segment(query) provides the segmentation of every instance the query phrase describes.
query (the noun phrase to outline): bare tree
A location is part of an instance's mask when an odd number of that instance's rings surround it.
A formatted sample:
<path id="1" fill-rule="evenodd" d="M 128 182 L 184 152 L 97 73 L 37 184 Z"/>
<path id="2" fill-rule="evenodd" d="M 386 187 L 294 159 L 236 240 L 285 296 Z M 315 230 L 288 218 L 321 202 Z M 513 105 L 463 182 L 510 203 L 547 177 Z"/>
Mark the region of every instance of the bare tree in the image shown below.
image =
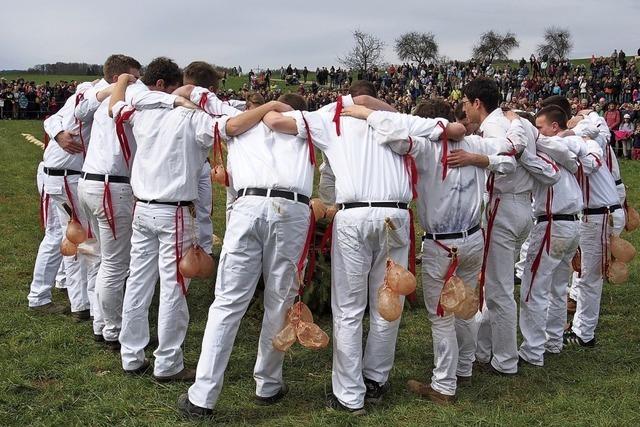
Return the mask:
<path id="1" fill-rule="evenodd" d="M 513 32 L 508 32 L 503 35 L 493 30 L 491 30 L 481 34 L 479 42 L 473 47 L 473 57 L 479 60 L 488 60 L 492 62 L 497 59 L 500 60 L 507 60 L 510 51 L 519 46 L 519 43 Z"/>
<path id="2" fill-rule="evenodd" d="M 539 44 L 537 50 L 539 55 L 542 56 L 546 55 L 549 57 L 554 57 L 558 59 L 565 59 L 573 47 L 573 42 L 568 28 L 561 28 L 556 26 L 552 26 L 545 29 L 544 39 L 543 43 Z"/>
<path id="3" fill-rule="evenodd" d="M 401 61 L 412 61 L 419 64 L 424 63 L 428 60 L 433 60 L 437 57 L 438 51 L 438 44 L 436 43 L 434 34 L 430 32 L 426 33 L 413 32 L 409 32 L 401 35 L 395 42 L 395 51 Z"/>
<path id="4" fill-rule="evenodd" d="M 353 34 L 355 45 L 351 51 L 345 56 L 337 60 L 346 67 L 356 70 L 360 70 L 366 72 L 374 66 L 380 65 L 382 61 L 384 42 L 373 35 L 356 29 Z"/>

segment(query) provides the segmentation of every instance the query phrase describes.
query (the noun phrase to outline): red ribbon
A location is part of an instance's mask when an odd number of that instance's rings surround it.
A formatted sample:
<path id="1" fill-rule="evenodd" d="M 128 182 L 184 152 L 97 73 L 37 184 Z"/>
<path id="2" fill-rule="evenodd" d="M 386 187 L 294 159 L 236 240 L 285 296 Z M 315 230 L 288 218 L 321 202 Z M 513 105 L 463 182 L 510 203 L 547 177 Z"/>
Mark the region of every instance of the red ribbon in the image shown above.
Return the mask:
<path id="1" fill-rule="evenodd" d="M 176 210 L 175 217 L 175 242 L 176 264 L 177 281 L 181 288 L 183 295 L 188 295 L 188 290 L 185 284 L 184 278 L 180 271 L 179 265 L 182 258 L 182 252 L 183 248 L 182 239 L 182 235 L 184 231 L 184 225 L 183 208 L 179 205 Z"/>
<path id="2" fill-rule="evenodd" d="M 203 92 L 201 95 L 199 102 L 199 107 L 205 111 L 205 112 L 209 113 L 206 108 L 207 103 L 208 99 L 208 95 L 207 92 Z"/>
<path id="3" fill-rule="evenodd" d="M 411 137 L 408 138 L 409 144 L 409 149 L 407 153 L 403 157 L 406 172 L 408 174 L 412 192 L 412 198 L 413 200 L 417 199 L 418 195 L 417 191 L 418 177 L 417 169 L 414 157 L 410 153 L 413 146 L 413 141 Z"/>
<path id="4" fill-rule="evenodd" d="M 297 272 L 300 284 L 297 295 L 302 296 L 304 288 L 304 283 L 302 280 L 302 273 L 312 245 L 312 243 L 315 237 L 315 217 L 311 208 L 310 211 L 310 219 L 304 246 L 297 264 Z M 309 280 L 312 276 L 315 265 L 315 253 L 311 253 L 311 257 L 309 261 L 306 278 Z"/>
<path id="5" fill-rule="evenodd" d="M 219 157 L 219 165 L 223 167 L 225 179 L 225 186 L 228 187 L 229 185 L 229 176 L 226 167 L 224 159 L 221 139 L 218 122 L 216 120 L 214 127 L 214 133 L 213 156 L 213 161 L 214 169 L 218 162 L 218 155 Z"/>
<path id="6" fill-rule="evenodd" d="M 116 230 L 112 200 L 108 178 L 105 177 L 103 197 L 102 203 L 106 218 L 108 224 L 112 232 L 114 240 L 116 240 Z"/>
<path id="7" fill-rule="evenodd" d="M 81 141 L 83 153 L 83 158 L 86 158 L 86 148 L 82 132 L 82 121 L 76 118 L 75 121 L 78 126 L 79 130 L 80 141 Z M 76 108 L 79 104 L 84 98 L 84 94 L 79 92 L 76 96 L 75 101 Z"/>
<path id="8" fill-rule="evenodd" d="M 315 151 L 310 130 L 308 123 L 303 113 L 301 113 L 302 118 L 305 126 L 307 137 L 307 141 L 309 153 L 309 157 L 310 163 L 312 166 L 316 166 Z"/>
<path id="9" fill-rule="evenodd" d="M 343 100 L 341 95 L 337 98 L 336 102 L 336 106 L 335 113 L 333 119 L 334 124 L 335 122 L 336 132 L 339 137 L 341 135 L 340 126 L 340 117 L 343 110 Z"/>
<path id="10" fill-rule="evenodd" d="M 46 229 L 49 201 L 49 195 L 45 192 L 44 187 L 44 183 L 40 195 L 40 205 L 39 214 L 40 224 L 43 231 Z"/>
<path id="11" fill-rule="evenodd" d="M 484 299 L 484 288 L 486 273 L 487 262 L 493 227 L 500 201 L 500 198 L 496 198 L 496 200 L 492 210 L 488 210 L 487 219 L 488 217 L 487 230 L 485 236 L 485 243 L 483 251 L 483 258 L 478 285 L 479 293 L 479 311 L 482 311 Z M 493 182 L 491 182 L 490 201 L 491 201 L 493 191 Z M 492 173 L 489 180 L 492 181 L 491 178 L 493 175 Z M 487 205 L 491 207 L 491 202 Z"/>
<path id="12" fill-rule="evenodd" d="M 443 182 L 447 175 L 448 163 L 448 138 L 446 130 L 446 126 L 439 120 L 436 125 L 442 129 L 441 139 L 442 147 L 442 151 L 441 162 L 443 170 L 442 171 L 442 179 Z"/>
<path id="13" fill-rule="evenodd" d="M 332 233 L 333 228 L 334 220 L 332 220 L 327 227 L 323 234 L 321 241 L 320 247 L 320 251 L 325 255 L 329 252 L 330 252 L 331 247 Z"/>
<path id="14" fill-rule="evenodd" d="M 550 250 L 552 219 L 552 209 L 551 209 L 553 198 L 553 188 L 549 187 L 547 191 L 546 206 L 546 214 L 548 219 L 543 239 L 540 247 L 531 267 L 532 274 L 530 283 L 525 302 L 528 302 L 529 300 L 534 283 L 540 264 L 542 255 L 545 249 L 548 255 Z"/>
<path id="15" fill-rule="evenodd" d="M 414 215 L 412 209 L 409 209 L 410 233 L 410 244 L 409 251 L 408 268 L 411 273 L 415 276 L 416 272 L 416 243 L 415 236 Z M 416 303 L 417 299 L 417 295 L 415 289 L 411 294 L 407 295 L 407 299 L 412 306 Z"/>
<path id="16" fill-rule="evenodd" d="M 129 109 L 131 110 L 122 111 L 118 116 L 115 121 L 116 134 L 120 143 L 120 145 L 127 168 L 130 168 L 131 151 L 130 147 L 124 127 L 124 122 L 130 119 L 135 111 L 134 109 Z"/>

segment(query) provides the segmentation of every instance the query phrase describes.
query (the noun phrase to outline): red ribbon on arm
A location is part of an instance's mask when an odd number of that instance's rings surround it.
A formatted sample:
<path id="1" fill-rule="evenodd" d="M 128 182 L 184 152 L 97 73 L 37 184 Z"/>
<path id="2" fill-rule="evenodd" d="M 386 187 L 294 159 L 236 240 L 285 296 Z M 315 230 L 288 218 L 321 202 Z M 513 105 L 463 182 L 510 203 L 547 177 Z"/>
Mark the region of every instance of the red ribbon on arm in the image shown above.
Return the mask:
<path id="1" fill-rule="evenodd" d="M 206 108 L 208 97 L 207 92 L 203 92 L 201 95 L 200 99 L 198 104 L 201 109 L 208 113 L 209 113 Z"/>
<path id="2" fill-rule="evenodd" d="M 303 113 L 301 113 L 303 121 L 305 126 L 307 137 L 307 141 L 309 153 L 309 158 L 311 165 L 315 166 L 316 164 L 315 151 L 309 126 L 307 121 Z"/>
<path id="3" fill-rule="evenodd" d="M 134 109 L 129 109 L 131 110 L 121 111 L 117 117 L 115 121 L 116 134 L 118 138 L 125 162 L 127 168 L 130 168 L 131 151 L 127 136 L 125 131 L 124 124 L 125 121 L 129 120 L 135 111 Z"/>
<path id="4" fill-rule="evenodd" d="M 448 163 L 448 138 L 446 130 L 446 126 L 439 120 L 436 125 L 442 129 L 441 139 L 442 149 L 441 163 L 443 168 L 442 172 L 442 180 L 444 181 L 447 175 Z"/>
<path id="5" fill-rule="evenodd" d="M 337 135 L 339 136 L 341 135 L 340 126 L 340 117 L 343 110 L 343 100 L 341 95 L 337 97 L 335 113 L 332 121 L 335 123 L 336 131 Z"/>
<path id="6" fill-rule="evenodd" d="M 409 177 L 412 193 L 412 198 L 413 200 L 417 199 L 418 195 L 417 191 L 418 177 L 417 169 L 414 157 L 410 153 L 413 146 L 413 141 L 411 137 L 408 138 L 410 144 L 408 151 L 403 157 L 405 168 Z"/>
<path id="7" fill-rule="evenodd" d="M 86 158 L 86 148 L 84 139 L 82 133 L 82 121 L 76 118 L 75 121 L 78 126 L 79 130 L 80 141 L 81 141 L 83 153 L 83 158 Z M 79 92 L 76 96 L 75 101 L 76 108 L 79 104 L 84 98 L 84 94 Z"/>

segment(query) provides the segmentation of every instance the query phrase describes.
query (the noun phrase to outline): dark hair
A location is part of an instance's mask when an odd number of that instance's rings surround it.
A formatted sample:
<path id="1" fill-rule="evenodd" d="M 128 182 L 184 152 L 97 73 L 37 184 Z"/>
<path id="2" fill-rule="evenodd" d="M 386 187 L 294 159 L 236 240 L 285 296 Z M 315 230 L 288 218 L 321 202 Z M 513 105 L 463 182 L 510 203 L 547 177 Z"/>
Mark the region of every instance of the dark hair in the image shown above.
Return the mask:
<path id="1" fill-rule="evenodd" d="M 560 107 L 556 105 L 551 104 L 544 107 L 536 113 L 536 117 L 546 117 L 548 121 L 557 123 L 562 130 L 567 129 L 567 124 L 568 118 L 565 111 Z"/>
<path id="2" fill-rule="evenodd" d="M 249 103 L 256 105 L 261 105 L 265 104 L 265 100 L 263 96 L 258 92 L 251 92 L 253 93 L 249 93 L 246 97 L 246 102 Z"/>
<path id="3" fill-rule="evenodd" d="M 277 100 L 288 105 L 292 107 L 294 110 L 303 111 L 307 110 L 307 104 L 305 100 L 301 95 L 292 93 L 288 93 L 280 96 Z"/>
<path id="4" fill-rule="evenodd" d="M 357 80 L 352 83 L 349 89 L 350 96 L 368 95 L 373 97 L 377 96 L 376 90 L 374 86 L 371 82 L 364 80 Z"/>
<path id="5" fill-rule="evenodd" d="M 420 117 L 427 118 L 443 118 L 451 122 L 455 121 L 453 110 L 447 102 L 441 99 L 429 99 L 421 102 L 416 106 L 413 114 Z"/>
<path id="6" fill-rule="evenodd" d="M 527 120 L 528 121 L 533 125 L 535 126 L 535 119 L 533 115 L 533 114 L 530 113 L 525 111 L 516 111 L 514 112 L 523 119 Z"/>
<path id="7" fill-rule="evenodd" d="M 159 57 L 152 60 L 147 66 L 141 79 L 145 85 L 152 86 L 150 85 L 155 85 L 158 80 L 164 80 L 165 86 L 182 85 L 182 72 L 176 63 L 171 59 L 164 57 Z"/>
<path id="8" fill-rule="evenodd" d="M 463 108 L 463 104 L 462 103 L 458 103 L 455 108 L 454 111 L 454 115 L 457 121 L 461 121 L 467 119 L 466 114 Z"/>
<path id="9" fill-rule="evenodd" d="M 209 89 L 217 90 L 220 77 L 219 73 L 215 70 L 213 66 L 203 61 L 193 61 L 184 70 L 184 84 L 192 84 Z"/>
<path id="10" fill-rule="evenodd" d="M 132 69 L 141 70 L 141 64 L 133 58 L 122 54 L 113 54 L 107 58 L 103 66 L 103 74 L 106 81 L 110 83 L 112 82 L 113 78 L 119 76 L 120 74 L 127 73 Z"/>
<path id="11" fill-rule="evenodd" d="M 471 103 L 472 102 L 477 99 L 483 103 L 486 110 L 490 112 L 498 108 L 501 99 L 501 95 L 497 84 L 494 79 L 486 77 L 478 77 L 466 84 L 462 89 L 463 93 Z"/>
<path id="12" fill-rule="evenodd" d="M 572 115 L 571 107 L 570 103 L 566 97 L 558 95 L 553 95 L 544 99 L 540 102 L 541 107 L 554 106 L 561 108 L 569 119 Z"/>

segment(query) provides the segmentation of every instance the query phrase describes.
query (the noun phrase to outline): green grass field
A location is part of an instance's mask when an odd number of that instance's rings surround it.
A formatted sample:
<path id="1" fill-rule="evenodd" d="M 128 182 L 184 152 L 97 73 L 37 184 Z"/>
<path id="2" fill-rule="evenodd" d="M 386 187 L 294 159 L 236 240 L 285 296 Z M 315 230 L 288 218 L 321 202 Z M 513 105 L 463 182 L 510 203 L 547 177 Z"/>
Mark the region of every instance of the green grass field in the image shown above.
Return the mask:
<path id="1" fill-rule="evenodd" d="M 474 373 L 472 386 L 458 390 L 458 404 L 444 409 L 410 395 L 403 385 L 412 378 L 425 380 L 430 377 L 433 361 L 430 327 L 424 307 L 404 313 L 397 345 L 396 362 L 391 374 L 392 390 L 382 406 L 368 408 L 369 415 L 360 419 L 324 409 L 324 395 L 331 387 L 331 348 L 316 352 L 295 345 L 285 360 L 285 377 L 291 392 L 282 402 L 270 407 L 260 407 L 252 402 L 255 386 L 252 375 L 262 314 L 258 304 L 251 308 L 243 320 L 229 364 L 221 397 L 215 411 L 214 423 L 233 425 L 315 426 L 336 425 L 421 425 L 595 425 L 636 426 L 640 424 L 640 297 L 638 259 L 631 266 L 631 278 L 626 285 L 605 285 L 598 334 L 598 346 L 593 349 L 567 349 L 560 355 L 548 358 L 545 368 L 524 367 L 515 378 L 496 377 L 485 373 Z M 20 133 L 30 133 L 41 139 L 42 123 L 25 121 L 0 122 L 0 313 L 0 426 L 42 425 L 143 426 L 192 425 L 179 415 L 175 407 L 176 398 L 188 388 L 185 384 L 158 384 L 149 375 L 133 378 L 123 374 L 119 357 L 93 342 L 90 324 L 74 323 L 66 316 L 38 316 L 27 310 L 27 297 L 36 251 L 42 235 L 38 225 L 38 195 L 35 186 L 35 169 L 42 155 L 41 149 L 23 139 Z M 191 367 L 196 365 L 212 291 L 209 283 L 198 281 L 192 284 L 189 299 L 191 323 L 185 343 L 185 363 Z M 623 175 L 629 187 L 630 204 L 640 206 L 640 162 L 622 161 Z M 215 233 L 222 234 L 224 196 L 216 190 L 214 221 Z M 321 327 L 330 332 L 329 316 L 318 319 Z M 640 231 L 629 237 L 640 248 Z M 62 303 L 65 297 L 56 291 L 55 299 Z M 194 425 L 209 425 L 211 421 L 201 421 Z"/>

